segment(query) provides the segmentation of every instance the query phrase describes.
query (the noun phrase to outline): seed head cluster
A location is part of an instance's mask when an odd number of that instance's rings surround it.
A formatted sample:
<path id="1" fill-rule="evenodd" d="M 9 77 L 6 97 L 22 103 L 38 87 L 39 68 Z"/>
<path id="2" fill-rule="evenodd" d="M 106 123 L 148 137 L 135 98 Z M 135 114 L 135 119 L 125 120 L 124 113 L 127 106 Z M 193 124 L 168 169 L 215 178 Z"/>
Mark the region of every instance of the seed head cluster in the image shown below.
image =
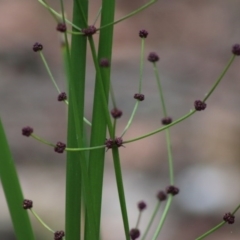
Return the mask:
<path id="1" fill-rule="evenodd" d="M 63 33 L 66 32 L 67 29 L 66 24 L 62 23 L 58 23 L 58 26 L 57 24 L 56 30 Z"/>
<path id="2" fill-rule="evenodd" d="M 167 195 L 164 191 L 160 191 L 157 193 L 157 197 L 160 202 L 163 201 L 165 201 L 167 199 Z"/>
<path id="3" fill-rule="evenodd" d="M 31 200 L 25 199 L 23 201 L 23 208 L 26 209 L 31 209 L 33 206 L 33 202 Z"/>
<path id="4" fill-rule="evenodd" d="M 166 117 L 162 119 L 162 124 L 164 125 L 168 125 L 172 123 L 172 118 L 168 117 Z"/>
<path id="5" fill-rule="evenodd" d="M 96 33 L 97 30 L 95 26 L 91 25 L 93 26 L 89 26 L 88 28 L 84 29 L 82 29 L 82 34 L 83 32 L 85 36 L 91 36 Z"/>
<path id="6" fill-rule="evenodd" d="M 63 153 L 66 147 L 66 144 L 61 142 L 57 142 L 56 146 L 54 148 L 55 152 L 59 153 Z"/>
<path id="7" fill-rule="evenodd" d="M 232 49 L 232 53 L 237 56 L 240 56 L 240 44 L 236 44 L 234 45 L 233 45 Z"/>
<path id="8" fill-rule="evenodd" d="M 106 139 L 105 144 L 105 145 L 107 149 L 108 151 L 108 149 L 112 149 L 114 147 L 119 147 L 123 146 L 123 141 L 121 137 L 116 137 L 114 140 L 110 138 L 108 139 Z"/>
<path id="9" fill-rule="evenodd" d="M 114 119 L 120 118 L 122 115 L 122 111 L 117 108 L 115 108 L 111 110 L 111 114 Z"/>
<path id="10" fill-rule="evenodd" d="M 28 137 L 33 133 L 33 128 L 32 128 L 28 126 L 23 128 L 22 129 L 22 135 Z"/>
<path id="11" fill-rule="evenodd" d="M 144 211 L 142 210 L 146 209 L 147 206 L 145 202 L 143 201 L 142 201 L 138 203 L 138 207 L 139 211 Z"/>
<path id="12" fill-rule="evenodd" d="M 140 233 L 139 229 L 135 228 L 133 228 L 132 230 L 131 228 L 130 235 L 131 239 L 134 240 L 138 238 L 139 238 L 140 234 Z"/>
<path id="13" fill-rule="evenodd" d="M 149 33 L 145 30 L 140 30 L 139 33 L 139 37 L 142 38 L 147 38 L 148 34 Z"/>
<path id="14" fill-rule="evenodd" d="M 205 110 L 205 109 L 207 106 L 208 105 L 204 102 L 200 100 L 196 100 L 194 103 L 194 106 L 196 111 L 200 111 Z"/>
<path id="15" fill-rule="evenodd" d="M 157 62 L 158 60 L 159 62 L 159 57 L 155 52 L 151 52 L 148 57 L 148 60 L 153 63 Z"/>
<path id="16" fill-rule="evenodd" d="M 140 101 L 142 101 L 146 98 L 145 97 L 144 95 L 140 93 L 136 93 L 134 96 L 134 99 L 136 99 Z"/>
<path id="17" fill-rule="evenodd" d="M 62 240 L 65 235 L 64 231 L 56 231 L 54 234 L 54 240 Z"/>
<path id="18" fill-rule="evenodd" d="M 235 221 L 235 216 L 229 212 L 230 213 L 226 213 L 223 217 L 223 220 L 229 224 L 233 224 Z"/>
<path id="19" fill-rule="evenodd" d="M 43 45 L 40 43 L 36 42 L 33 46 L 33 48 L 32 48 L 34 52 L 37 52 L 42 50 L 43 49 Z"/>
<path id="20" fill-rule="evenodd" d="M 58 101 L 63 101 L 67 100 L 67 96 L 65 92 L 63 92 L 59 94 L 58 97 Z"/>
<path id="21" fill-rule="evenodd" d="M 171 185 L 167 187 L 166 190 L 167 193 L 173 195 L 173 196 L 178 194 L 179 192 L 179 188 L 176 187 L 172 185 Z"/>

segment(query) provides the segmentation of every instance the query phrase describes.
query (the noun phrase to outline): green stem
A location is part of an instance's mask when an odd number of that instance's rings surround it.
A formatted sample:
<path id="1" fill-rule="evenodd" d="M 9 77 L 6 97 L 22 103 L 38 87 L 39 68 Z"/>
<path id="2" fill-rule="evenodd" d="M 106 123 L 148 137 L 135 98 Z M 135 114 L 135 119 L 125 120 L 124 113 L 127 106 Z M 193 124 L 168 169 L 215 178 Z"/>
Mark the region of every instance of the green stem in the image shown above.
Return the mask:
<path id="1" fill-rule="evenodd" d="M 190 113 L 187 114 L 171 123 L 172 124 L 167 125 L 156 130 L 149 133 L 136 138 L 125 141 L 122 143 L 128 143 L 140 140 L 141 139 L 147 138 L 148 137 L 165 130 L 175 125 L 180 122 L 181 122 L 186 119 L 192 115 L 197 111 L 195 110 L 191 110 Z"/>
<path id="2" fill-rule="evenodd" d="M 96 146 L 101 145 L 105 142 L 106 138 L 107 126 L 112 139 L 115 133 L 114 132 L 108 107 L 108 101 L 109 95 L 111 66 L 106 68 L 99 68 L 99 61 L 103 58 L 107 58 L 111 64 L 113 35 L 113 25 L 101 31 L 99 35 L 98 54 L 96 54 L 95 46 L 92 37 L 89 37 L 89 42 L 95 67 L 96 75 L 95 79 L 94 100 L 92 115 L 92 124 L 91 133 L 90 146 Z M 90 151 L 89 156 L 89 166 L 88 171 L 89 177 L 89 184 L 92 189 L 94 189 L 92 197 L 93 201 L 92 208 L 94 208 L 97 231 L 98 240 L 100 238 L 101 214 L 103 181 L 105 157 L 105 149 L 98 149 L 100 150 Z M 102 0 L 101 26 L 113 21 L 115 12 L 115 0 Z M 85 232 L 87 237 L 92 230 L 90 225 Z M 88 223 L 88 215 L 86 220 Z"/>
<path id="3" fill-rule="evenodd" d="M 167 202 L 161 218 L 156 230 L 152 239 L 153 240 L 157 240 L 159 234 L 161 230 L 166 219 L 167 214 L 169 210 L 173 197 L 171 194 L 170 194 L 167 200 Z"/>
<path id="4" fill-rule="evenodd" d="M 97 15 L 92 25 L 95 26 L 96 23 L 101 13 L 102 9 L 102 7 L 100 7 L 98 11 Z"/>
<path id="5" fill-rule="evenodd" d="M 165 101 L 163 93 L 163 91 L 161 83 L 160 78 L 156 65 L 155 61 L 153 64 L 154 68 L 154 71 L 157 82 L 159 93 L 160 98 L 161 102 L 161 103 L 163 110 L 164 117 L 168 117 L 166 107 Z"/>
<path id="6" fill-rule="evenodd" d="M 146 237 L 150 229 L 150 227 L 151 227 L 154 220 L 159 209 L 161 204 L 160 203 L 162 202 L 158 201 L 153 213 L 150 220 L 144 233 L 141 239 L 141 240 L 145 240 Z"/>
<path id="7" fill-rule="evenodd" d="M 119 153 L 119 152 L 118 148 L 113 148 L 112 151 L 112 156 L 113 154 L 115 172 L 116 180 L 117 184 L 118 192 L 120 203 L 122 215 L 124 227 L 125 232 L 125 236 L 126 240 L 130 240 L 129 229 L 128 215 L 127 212 L 125 196 L 123 182 L 121 168 Z"/>
<path id="8" fill-rule="evenodd" d="M 138 93 L 141 93 L 142 91 L 142 87 L 143 71 L 144 54 L 145 42 L 145 38 L 142 38 L 141 44 L 141 48 L 140 63 L 140 71 L 139 86 Z M 136 102 L 130 118 L 122 134 L 121 135 L 122 138 L 130 126 L 136 113 L 139 103 L 138 99 Z"/>
<path id="9" fill-rule="evenodd" d="M 138 107 L 139 101 L 137 100 L 136 102 L 130 118 L 122 134 L 121 135 L 122 138 L 130 126 L 132 122 Z"/>
<path id="10" fill-rule="evenodd" d="M 42 0 L 38 0 L 38 2 L 39 2 L 53 14 L 59 18 L 60 19 L 62 19 L 62 15 L 57 12 L 48 5 Z M 78 27 L 78 26 L 74 24 L 70 21 L 67 19 L 66 18 L 66 22 L 76 29 L 77 30 L 81 31 L 82 29 Z"/>
<path id="11" fill-rule="evenodd" d="M 174 185 L 174 180 L 173 163 L 172 151 L 171 144 L 170 134 L 170 130 L 168 127 L 165 132 L 167 145 L 168 159 L 169 168 L 170 182 L 171 185 Z M 167 112 L 165 101 L 163 93 L 163 89 L 161 83 L 160 78 L 156 65 L 155 61 L 153 64 L 158 87 L 161 103 L 163 111 L 164 116 L 165 118 L 168 117 Z"/>
<path id="12" fill-rule="evenodd" d="M 211 89 L 205 97 L 203 101 L 205 102 L 210 96 L 219 84 L 220 82 L 223 78 L 233 62 L 236 56 L 237 55 L 232 55 L 228 63 L 221 74 L 220 75 L 218 79 L 215 83 Z"/>
<path id="13" fill-rule="evenodd" d="M 98 63 L 95 47 L 94 42 L 92 36 L 89 36 L 89 41 L 92 54 L 95 66 L 95 67 L 97 74 L 97 79 L 99 83 L 98 86 L 99 86 L 99 90 L 101 95 L 103 106 L 103 108 L 104 112 L 108 127 L 109 131 L 109 133 L 112 139 L 114 137 L 113 130 L 113 126 L 111 120 L 109 111 L 108 107 L 107 98 L 107 94 L 104 89 L 102 76 L 101 73 L 99 66 L 99 61 Z"/>
<path id="14" fill-rule="evenodd" d="M 31 134 L 31 138 L 32 137 L 36 140 L 46 145 L 53 147 L 55 147 L 55 144 L 49 142 L 45 140 L 34 134 Z"/>
<path id="15" fill-rule="evenodd" d="M 223 221 L 216 226 L 205 233 L 199 237 L 194 240 L 201 240 L 203 239 L 214 232 L 221 227 L 227 222 Z M 232 213 L 233 215 L 239 210 L 240 206 L 240 203 Z"/>
<path id="16" fill-rule="evenodd" d="M 142 11 L 146 8 L 148 7 L 157 1 L 158 0 L 151 0 L 151 1 L 141 7 L 127 15 L 120 19 L 116 21 L 105 25 L 100 27 L 98 30 L 102 30 L 104 28 L 108 27 L 112 25 L 114 25 L 126 19 L 131 17 L 136 14 Z"/>
<path id="17" fill-rule="evenodd" d="M 52 74 L 50 69 L 44 56 L 42 52 L 43 51 L 40 51 L 40 55 L 46 69 L 52 82 L 60 95 L 61 92 Z"/>
<path id="18" fill-rule="evenodd" d="M 53 233 L 55 233 L 55 231 L 50 228 L 39 216 L 33 209 L 30 209 L 31 212 L 40 223 L 41 225 L 49 231 Z"/>

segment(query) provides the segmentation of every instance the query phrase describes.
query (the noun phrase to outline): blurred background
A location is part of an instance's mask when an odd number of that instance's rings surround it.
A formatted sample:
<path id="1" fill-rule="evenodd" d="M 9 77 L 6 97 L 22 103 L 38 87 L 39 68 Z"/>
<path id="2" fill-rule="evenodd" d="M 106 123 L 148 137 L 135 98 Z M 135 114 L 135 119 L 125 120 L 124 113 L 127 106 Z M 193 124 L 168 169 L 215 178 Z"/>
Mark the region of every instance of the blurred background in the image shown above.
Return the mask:
<path id="1" fill-rule="evenodd" d="M 17 167 L 25 198 L 33 200 L 35 210 L 52 229 L 59 230 L 64 229 L 65 177 L 65 154 L 57 154 L 50 148 L 37 142 L 33 139 L 22 137 L 21 132 L 22 127 L 32 126 L 36 134 L 51 142 L 66 141 L 66 107 L 56 100 L 58 95 L 47 74 L 39 55 L 32 52 L 32 45 L 37 41 L 43 43 L 45 56 L 61 90 L 65 90 L 65 75 L 61 57 L 59 33 L 55 30 L 56 24 L 47 11 L 37 1 L 25 0 L 18 1 L 10 0 L 0 0 L 0 108 L 1 116 Z M 149 35 L 146 40 L 145 59 L 152 50 L 161 56 L 158 64 L 169 116 L 176 119 L 189 112 L 193 107 L 194 100 L 203 98 L 218 77 L 230 58 L 232 44 L 240 42 L 240 2 L 236 0 L 218 0 L 206 1 L 177 0 L 167 1 L 160 0 L 145 11 L 117 25 L 115 29 L 112 65 L 112 81 L 118 106 L 123 112 L 123 116 L 118 122 L 118 131 L 120 135 L 129 118 L 135 103 L 133 96 L 137 91 L 139 76 L 140 46 L 139 30 L 148 29 Z M 180 194 L 175 197 L 159 239 L 169 240 L 178 239 L 191 240 L 196 238 L 219 223 L 226 212 L 231 212 L 240 202 L 240 147 L 240 101 L 239 94 L 240 88 L 239 59 L 237 58 L 219 86 L 207 102 L 207 109 L 203 112 L 198 112 L 185 121 L 171 128 L 171 135 L 176 186 L 180 187 Z M 156 205 L 156 195 L 159 190 L 164 190 L 169 183 L 169 176 L 165 136 L 163 132 L 149 138 L 128 144 L 120 150 L 130 227 L 135 227 L 138 214 L 137 203 L 143 199 L 147 204 L 140 225 L 142 233 Z M 146 59 L 144 67 L 143 91 L 146 100 L 141 102 L 137 114 L 131 127 L 123 139 L 127 140 L 139 136 L 161 127 L 162 113 L 152 66 Z M 124 235 L 111 154 L 110 150 L 107 154 L 104 183 L 102 233 L 103 240 L 122 240 Z M 2 187 L 0 185 L 0 239 L 11 240 L 15 239 Z M 208 238 L 214 240 L 240 240 L 239 213 L 237 213 L 235 225 L 226 225 Z M 95 74 L 90 54 L 89 55 L 86 91 L 86 117 L 91 119 L 92 99 Z M 116 0 L 116 20 L 148 2 L 142 0 L 134 1 Z M 53 239 L 51 235 L 35 219 L 31 219 L 38 239 Z M 93 23 L 100 5 L 100 0 L 90 1 L 90 23 Z M 72 1 L 65 1 L 67 16 L 71 18 Z M 59 11 L 60 7 L 58 1 L 48 0 L 52 7 Z M 151 239 L 154 225 L 147 239 Z M 155 226 L 160 218 L 161 211 L 156 220 Z"/>

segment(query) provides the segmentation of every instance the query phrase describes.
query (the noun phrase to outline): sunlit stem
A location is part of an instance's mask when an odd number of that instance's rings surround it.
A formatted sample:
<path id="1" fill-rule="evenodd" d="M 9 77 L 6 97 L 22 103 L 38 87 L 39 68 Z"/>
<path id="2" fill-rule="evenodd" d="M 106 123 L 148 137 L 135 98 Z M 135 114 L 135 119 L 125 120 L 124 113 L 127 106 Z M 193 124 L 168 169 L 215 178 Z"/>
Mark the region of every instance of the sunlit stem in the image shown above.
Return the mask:
<path id="1" fill-rule="evenodd" d="M 51 11 L 52 15 L 53 14 L 60 19 L 62 19 L 62 14 L 60 14 L 57 12 L 44 2 L 44 0 L 38 0 L 42 5 L 50 11 Z M 77 26 L 67 19 L 66 18 L 66 23 L 70 24 L 72 26 L 80 31 L 83 30 Z"/>
<path id="2" fill-rule="evenodd" d="M 40 223 L 41 225 L 49 231 L 53 233 L 55 233 L 55 231 L 53 230 L 45 223 L 44 222 L 33 209 L 30 209 L 30 211 L 34 216 Z"/>

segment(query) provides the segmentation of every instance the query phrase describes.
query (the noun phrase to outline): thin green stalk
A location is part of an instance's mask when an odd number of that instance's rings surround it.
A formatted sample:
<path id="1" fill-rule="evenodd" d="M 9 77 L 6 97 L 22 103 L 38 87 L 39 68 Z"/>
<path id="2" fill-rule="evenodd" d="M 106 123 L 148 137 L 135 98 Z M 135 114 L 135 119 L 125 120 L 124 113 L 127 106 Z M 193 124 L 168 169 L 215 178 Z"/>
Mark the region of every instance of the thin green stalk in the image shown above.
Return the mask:
<path id="1" fill-rule="evenodd" d="M 141 48 L 140 63 L 140 71 L 139 86 L 138 93 L 141 93 L 142 91 L 142 87 L 143 71 L 144 54 L 145 44 L 145 38 L 142 38 L 141 44 Z M 133 110 L 129 120 L 122 134 L 121 135 L 122 138 L 130 126 L 136 113 L 139 103 L 138 99 L 136 102 Z"/>
<path id="2" fill-rule="evenodd" d="M 156 65 L 155 61 L 153 64 L 154 68 L 154 71 L 158 87 L 159 93 L 160 98 L 163 111 L 164 117 L 168 117 L 166 107 L 165 101 L 163 93 L 163 91 L 161 83 L 160 78 Z"/>
<path id="3" fill-rule="evenodd" d="M 151 228 L 153 222 L 160 207 L 161 203 L 162 202 L 158 201 L 153 213 L 150 220 L 144 233 L 141 239 L 141 240 L 145 240 L 146 237 L 150 229 L 150 226 Z"/>
<path id="4" fill-rule="evenodd" d="M 96 23 L 101 13 L 102 9 L 102 7 L 100 7 L 98 11 L 97 15 L 92 25 L 95 26 Z"/>
<path id="5" fill-rule="evenodd" d="M 154 131 L 150 132 L 149 133 L 136 138 L 124 141 L 123 143 L 128 143 L 140 140 L 141 139 L 143 139 L 158 133 L 167 129 L 177 124 L 178 123 L 179 123 L 186 119 L 192 115 L 197 111 L 195 110 L 191 110 L 189 113 L 180 118 L 176 120 L 170 124 L 160 128 Z"/>
<path id="6" fill-rule="evenodd" d="M 232 55 L 228 63 L 221 74 L 220 75 L 218 79 L 211 89 L 205 97 L 203 101 L 205 102 L 211 95 L 216 88 L 219 84 L 225 75 L 228 70 L 232 64 L 236 56 L 237 55 Z"/>
<path id="7" fill-rule="evenodd" d="M 145 42 L 145 38 L 142 38 L 141 41 L 141 48 L 140 63 L 140 75 L 139 84 L 139 88 L 138 93 L 141 93 L 142 91 L 142 87 L 143 71 L 144 56 Z"/>
<path id="8" fill-rule="evenodd" d="M 31 138 L 32 137 L 36 140 L 46 145 L 53 147 L 56 145 L 45 140 L 34 134 L 31 134 Z"/>
<path id="9" fill-rule="evenodd" d="M 153 240 L 157 240 L 159 234 L 161 230 L 166 219 L 166 217 L 168 213 L 171 203 L 173 199 L 173 196 L 170 194 L 167 200 L 167 202 L 161 218 L 156 230 L 152 239 Z"/>
<path id="10" fill-rule="evenodd" d="M 8 207 L 11 217 L 15 234 L 17 240 L 33 240 L 35 239 L 32 228 L 27 211 L 23 209 L 22 204 L 24 199 L 21 188 L 20 183 L 16 170 L 15 166 L 10 150 L 4 130 L 1 119 L 0 117 L 0 149 L 1 147 L 0 156 L 0 177 L 2 184 Z"/>
<path id="11" fill-rule="evenodd" d="M 199 237 L 194 240 L 201 240 L 208 236 L 224 225 L 224 224 L 227 222 L 223 221 L 216 226 L 205 233 Z M 233 215 L 239 210 L 240 206 L 240 203 L 232 213 Z"/>
<path id="12" fill-rule="evenodd" d="M 48 5 L 42 0 L 38 0 L 39 4 L 40 3 L 46 8 L 53 14 L 59 18 L 60 19 L 62 19 L 62 15 L 61 14 L 57 12 Z M 80 31 L 83 30 L 76 25 L 67 19 L 66 18 L 66 22 L 70 25 L 76 29 L 74 30 L 78 30 Z"/>
<path id="13" fill-rule="evenodd" d="M 196 240 L 200 240 L 203 239 L 214 232 L 221 227 L 227 222 L 223 221 L 222 222 L 207 232 L 200 236 L 201 237 L 196 238 Z"/>
<path id="14" fill-rule="evenodd" d="M 50 228 L 39 216 L 33 209 L 30 209 L 31 212 L 34 216 L 44 228 L 45 228 L 49 231 L 53 233 L 56 232 Z"/>
<path id="15" fill-rule="evenodd" d="M 58 17 L 52 12 L 52 10 L 46 0 L 43 0 L 41 1 L 45 3 L 45 6 L 51 15 L 55 20 L 57 23 L 59 21 Z"/>
<path id="16" fill-rule="evenodd" d="M 125 233 L 125 236 L 126 240 L 130 240 L 129 229 L 128 215 L 127 212 L 125 196 L 123 182 L 121 170 L 121 166 L 120 161 L 119 152 L 118 148 L 113 148 L 112 151 L 113 158 L 114 162 L 114 166 L 116 179 L 118 191 L 118 194 L 120 202 L 121 210 L 123 221 Z"/>
<path id="17" fill-rule="evenodd" d="M 146 8 L 148 7 L 157 1 L 158 0 L 151 0 L 151 1 L 141 7 L 127 15 L 114 22 L 112 22 L 108 24 L 102 26 L 101 24 L 101 27 L 98 29 L 101 30 L 104 28 L 108 27 L 112 25 L 114 25 L 126 19 L 131 17 L 136 14 L 142 11 Z"/>
<path id="18" fill-rule="evenodd" d="M 92 116 L 92 123 L 90 145 L 91 147 L 100 145 L 105 144 L 107 127 L 108 127 L 110 136 L 112 139 L 114 136 L 114 131 L 109 112 L 108 106 L 108 102 L 110 87 L 110 81 L 111 67 L 105 68 L 99 68 L 99 61 L 103 58 L 107 58 L 111 66 L 112 51 L 113 33 L 113 26 L 111 26 L 102 30 L 99 35 L 98 54 L 96 54 L 93 38 L 90 35 L 89 42 L 92 54 L 96 72 L 95 88 L 94 93 L 94 100 Z M 98 149 L 100 150 L 90 151 L 89 158 L 89 167 L 88 171 L 89 177 L 89 185 L 94 191 L 92 196 L 93 200 L 93 204 L 92 206 L 96 215 L 97 236 L 96 240 L 100 238 L 101 215 L 102 197 L 103 180 L 105 157 L 105 149 Z M 115 12 L 115 0 L 102 0 L 101 22 L 101 26 L 113 21 Z M 91 229 L 91 225 L 86 231 L 87 237 Z M 88 221 L 88 217 L 86 220 Z"/>
<path id="19" fill-rule="evenodd" d="M 168 127 L 165 132 L 167 145 L 168 160 L 169 170 L 170 184 L 173 185 L 174 185 L 174 179 L 173 164 L 173 160 L 172 151 L 170 135 L 170 130 Z M 165 101 L 163 93 L 163 89 L 161 83 L 160 78 L 156 65 L 155 61 L 153 64 L 154 68 L 154 70 L 158 87 L 161 103 L 163 111 L 164 117 L 166 118 L 168 117 L 167 112 Z"/>
<path id="20" fill-rule="evenodd" d="M 69 151 L 90 151 L 98 149 L 103 149 L 104 147 L 104 150 L 106 146 L 104 145 L 100 146 L 92 147 L 78 148 L 67 148 L 64 150 Z"/>
<path id="21" fill-rule="evenodd" d="M 53 76 L 46 60 L 42 52 L 43 51 L 38 52 L 40 53 L 41 58 L 48 73 L 51 80 L 58 92 L 60 94 L 61 92 Z"/>
<path id="22" fill-rule="evenodd" d="M 130 126 L 132 122 L 138 107 L 139 101 L 137 100 L 136 102 L 133 110 L 129 120 L 122 134 L 121 135 L 122 138 Z"/>
<path id="23" fill-rule="evenodd" d="M 108 101 L 109 85 L 108 88 L 108 93 L 106 90 L 104 86 L 104 84 L 107 84 L 103 80 L 99 65 L 99 62 L 97 58 L 94 42 L 92 36 L 89 36 L 89 42 L 93 58 L 95 67 L 97 74 L 96 78 L 97 80 L 95 87 L 95 93 L 95 94 L 99 95 L 102 102 L 102 106 L 104 113 L 108 128 L 110 136 L 113 138 L 114 136 L 113 132 L 113 128 L 112 124 L 108 107 Z M 97 91 L 99 91 L 99 93 L 96 92 Z M 103 79 L 106 80 L 108 79 Z M 102 112 L 101 115 L 102 117 Z M 93 119 L 94 121 L 94 116 Z"/>
<path id="24" fill-rule="evenodd" d="M 166 133 L 167 150 L 168 156 L 169 173 L 170 183 L 170 185 L 174 185 L 174 178 L 173 163 L 172 149 L 171 144 L 170 133 L 170 129 L 168 128 L 165 133 Z"/>
<path id="25" fill-rule="evenodd" d="M 170 124 L 156 130 L 149 133 L 136 138 L 130 140 L 124 141 L 124 143 L 128 143 L 140 140 L 141 139 L 145 138 L 160 132 L 173 126 L 181 122 L 186 119 L 192 115 L 197 111 L 195 110 L 191 110 L 190 113 L 187 114 L 181 117 Z M 216 81 L 213 85 L 209 92 L 205 97 L 203 101 L 205 102 L 208 99 L 219 84 L 223 78 L 226 74 L 228 70 L 233 62 L 235 58 L 235 55 L 233 55 L 228 63 L 221 74 L 220 75 Z"/>
<path id="26" fill-rule="evenodd" d="M 141 214 L 143 212 L 139 211 L 138 219 L 137 220 L 136 227 L 134 228 L 138 228 L 139 224 L 140 224 Z"/>

